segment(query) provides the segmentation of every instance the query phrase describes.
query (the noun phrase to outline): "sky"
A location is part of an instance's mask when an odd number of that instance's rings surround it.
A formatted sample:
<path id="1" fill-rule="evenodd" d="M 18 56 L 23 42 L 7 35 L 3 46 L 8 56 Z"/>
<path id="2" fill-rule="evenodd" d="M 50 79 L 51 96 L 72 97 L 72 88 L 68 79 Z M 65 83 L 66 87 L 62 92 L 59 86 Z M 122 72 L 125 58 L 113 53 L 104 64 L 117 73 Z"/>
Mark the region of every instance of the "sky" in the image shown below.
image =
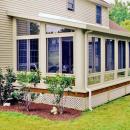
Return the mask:
<path id="1" fill-rule="evenodd" d="M 114 3 L 115 0 L 104 0 L 109 3 Z M 121 0 L 121 1 L 125 2 L 129 1 L 130 3 L 130 0 Z"/>

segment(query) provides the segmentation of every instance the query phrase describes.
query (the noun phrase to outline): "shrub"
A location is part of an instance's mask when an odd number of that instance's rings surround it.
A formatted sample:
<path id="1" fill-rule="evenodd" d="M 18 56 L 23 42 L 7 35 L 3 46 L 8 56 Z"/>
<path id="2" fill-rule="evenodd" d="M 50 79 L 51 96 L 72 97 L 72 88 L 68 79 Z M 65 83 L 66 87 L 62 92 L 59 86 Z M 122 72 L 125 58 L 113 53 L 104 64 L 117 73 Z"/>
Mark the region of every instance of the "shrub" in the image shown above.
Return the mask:
<path id="1" fill-rule="evenodd" d="M 54 95 L 54 97 L 53 104 L 57 106 L 59 110 L 59 111 L 62 115 L 63 111 L 64 108 L 62 103 L 61 105 L 61 101 L 63 98 L 65 89 L 69 91 L 72 89 L 72 84 L 73 86 L 74 80 L 76 78 L 72 77 L 67 77 L 64 75 L 57 75 L 53 77 L 45 77 L 44 80 L 45 84 L 48 84 L 48 91 Z"/>
<path id="2" fill-rule="evenodd" d="M 27 111 L 29 111 L 30 107 L 32 101 L 36 99 L 38 96 L 38 94 L 32 93 L 30 91 L 30 87 L 27 85 L 32 84 L 34 84 L 34 88 L 38 82 L 39 84 L 41 79 L 41 74 L 39 70 L 35 71 L 33 71 L 28 73 L 26 72 L 21 72 L 18 74 L 17 75 L 17 80 L 23 87 L 21 90 L 24 96 L 24 100 L 26 101 L 25 106 Z"/>
<path id="3" fill-rule="evenodd" d="M 8 67 L 7 67 L 5 75 L 3 73 L 1 68 L 0 71 L 0 98 L 1 104 L 2 104 L 8 100 L 10 98 L 12 98 L 12 92 L 14 91 L 12 83 L 16 81 L 16 78 L 15 73 L 14 73 L 12 68 Z"/>

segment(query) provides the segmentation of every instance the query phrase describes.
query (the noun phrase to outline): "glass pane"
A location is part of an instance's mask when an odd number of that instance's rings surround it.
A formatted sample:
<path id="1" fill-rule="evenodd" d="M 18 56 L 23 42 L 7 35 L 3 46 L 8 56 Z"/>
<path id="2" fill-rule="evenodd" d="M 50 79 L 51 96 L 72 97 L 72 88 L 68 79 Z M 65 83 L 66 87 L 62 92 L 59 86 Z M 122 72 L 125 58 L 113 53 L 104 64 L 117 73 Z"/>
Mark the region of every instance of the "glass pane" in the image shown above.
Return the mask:
<path id="1" fill-rule="evenodd" d="M 68 10 L 69 10 L 73 11 L 74 9 L 74 0 L 68 0 Z"/>
<path id="2" fill-rule="evenodd" d="M 102 18 L 102 7 L 98 5 L 96 7 L 96 23 L 97 23 L 101 24 L 102 20 L 101 22 Z"/>
<path id="3" fill-rule="evenodd" d="M 46 26 L 46 33 L 48 34 L 59 33 L 70 32 L 74 32 L 74 30 L 69 28 L 67 28 L 63 26 L 59 26 L 48 24 Z"/>
<path id="4" fill-rule="evenodd" d="M 89 77 L 88 80 L 88 85 L 92 85 L 95 84 L 100 83 L 100 79 L 101 81 L 100 76 L 95 76 L 93 77 Z"/>
<path id="5" fill-rule="evenodd" d="M 27 20 L 17 19 L 17 34 L 18 36 L 29 35 L 38 35 L 40 31 L 39 26 L 39 24 L 35 22 L 29 21 Z"/>
<path id="6" fill-rule="evenodd" d="M 20 71 L 26 71 L 27 69 L 27 40 L 18 40 L 17 43 L 17 70 Z"/>
<path id="7" fill-rule="evenodd" d="M 48 55 L 47 60 L 48 58 L 48 72 L 50 73 L 54 73 L 59 72 L 59 38 L 49 38 L 47 39 L 48 43 Z"/>
<path id="8" fill-rule="evenodd" d="M 114 40 L 107 39 L 106 41 L 105 48 L 105 54 L 106 64 L 105 62 L 106 65 L 105 69 L 106 67 L 106 71 L 114 70 Z"/>
<path id="9" fill-rule="evenodd" d="M 125 41 L 119 41 L 118 44 L 118 69 L 124 69 L 126 66 L 126 62 L 125 64 L 126 60 L 126 52 L 125 45 Z"/>
<path id="10" fill-rule="evenodd" d="M 128 76 L 130 76 L 130 70 L 128 70 Z"/>
<path id="11" fill-rule="evenodd" d="M 38 69 L 39 63 L 38 65 L 39 61 L 39 53 L 38 49 L 39 51 L 38 46 L 38 39 L 31 39 L 30 42 L 30 70 L 34 70 Z"/>
<path id="12" fill-rule="evenodd" d="M 125 71 L 123 72 L 118 72 L 118 76 L 117 74 L 118 78 L 126 77 L 125 76 Z"/>
<path id="13" fill-rule="evenodd" d="M 114 80 L 114 73 L 108 73 L 110 74 L 105 74 L 104 81 L 109 81 Z"/>
<path id="14" fill-rule="evenodd" d="M 99 38 L 94 38 L 94 37 L 90 39 L 89 44 L 89 73 L 91 73 L 100 72 L 101 70 L 101 39 Z"/>
<path id="15" fill-rule="evenodd" d="M 62 71 L 63 73 L 67 73 L 72 74 L 73 72 L 73 37 L 64 37 L 66 38 L 62 38 Z"/>

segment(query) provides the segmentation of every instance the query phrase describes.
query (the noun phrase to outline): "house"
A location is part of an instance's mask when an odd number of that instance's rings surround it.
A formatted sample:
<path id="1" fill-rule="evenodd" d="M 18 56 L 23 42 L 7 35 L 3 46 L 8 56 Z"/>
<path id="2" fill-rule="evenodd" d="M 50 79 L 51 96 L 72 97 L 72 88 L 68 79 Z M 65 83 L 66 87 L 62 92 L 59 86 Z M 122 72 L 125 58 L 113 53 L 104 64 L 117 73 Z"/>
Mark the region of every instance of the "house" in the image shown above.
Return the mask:
<path id="1" fill-rule="evenodd" d="M 68 107 L 83 110 L 97 106 L 117 98 L 130 93 L 130 33 L 112 21 L 109 20 L 109 11 L 110 5 L 102 0 L 31 0 L 1 0 L 0 3 L 0 67 L 4 68 L 7 66 L 11 66 L 16 71 L 29 71 L 32 69 L 38 68 L 42 72 L 43 76 L 51 76 L 56 74 L 57 72 L 62 73 L 68 76 L 75 76 L 75 85 L 69 95 L 65 92 L 65 98 L 66 102 L 64 106 Z M 46 90 L 46 86 L 42 84 L 36 89 L 32 88 L 33 91 L 44 93 L 36 102 L 51 103 L 53 97 Z"/>

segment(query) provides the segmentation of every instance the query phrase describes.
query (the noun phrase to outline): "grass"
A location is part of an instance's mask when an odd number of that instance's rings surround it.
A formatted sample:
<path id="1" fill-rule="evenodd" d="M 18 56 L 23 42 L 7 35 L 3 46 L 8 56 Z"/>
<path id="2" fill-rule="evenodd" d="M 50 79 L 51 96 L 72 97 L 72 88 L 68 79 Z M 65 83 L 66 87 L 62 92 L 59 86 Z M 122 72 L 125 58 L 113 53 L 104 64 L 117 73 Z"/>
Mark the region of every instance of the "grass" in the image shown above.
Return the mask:
<path id="1" fill-rule="evenodd" d="M 10 112 L 0 112 L 0 130 L 130 130 L 130 96 L 126 96 L 117 100 L 99 107 L 95 108 L 93 112 L 87 111 L 83 112 L 81 116 L 78 118 L 73 120 L 67 121 L 51 121 L 34 116 L 29 116 L 18 113 Z"/>

